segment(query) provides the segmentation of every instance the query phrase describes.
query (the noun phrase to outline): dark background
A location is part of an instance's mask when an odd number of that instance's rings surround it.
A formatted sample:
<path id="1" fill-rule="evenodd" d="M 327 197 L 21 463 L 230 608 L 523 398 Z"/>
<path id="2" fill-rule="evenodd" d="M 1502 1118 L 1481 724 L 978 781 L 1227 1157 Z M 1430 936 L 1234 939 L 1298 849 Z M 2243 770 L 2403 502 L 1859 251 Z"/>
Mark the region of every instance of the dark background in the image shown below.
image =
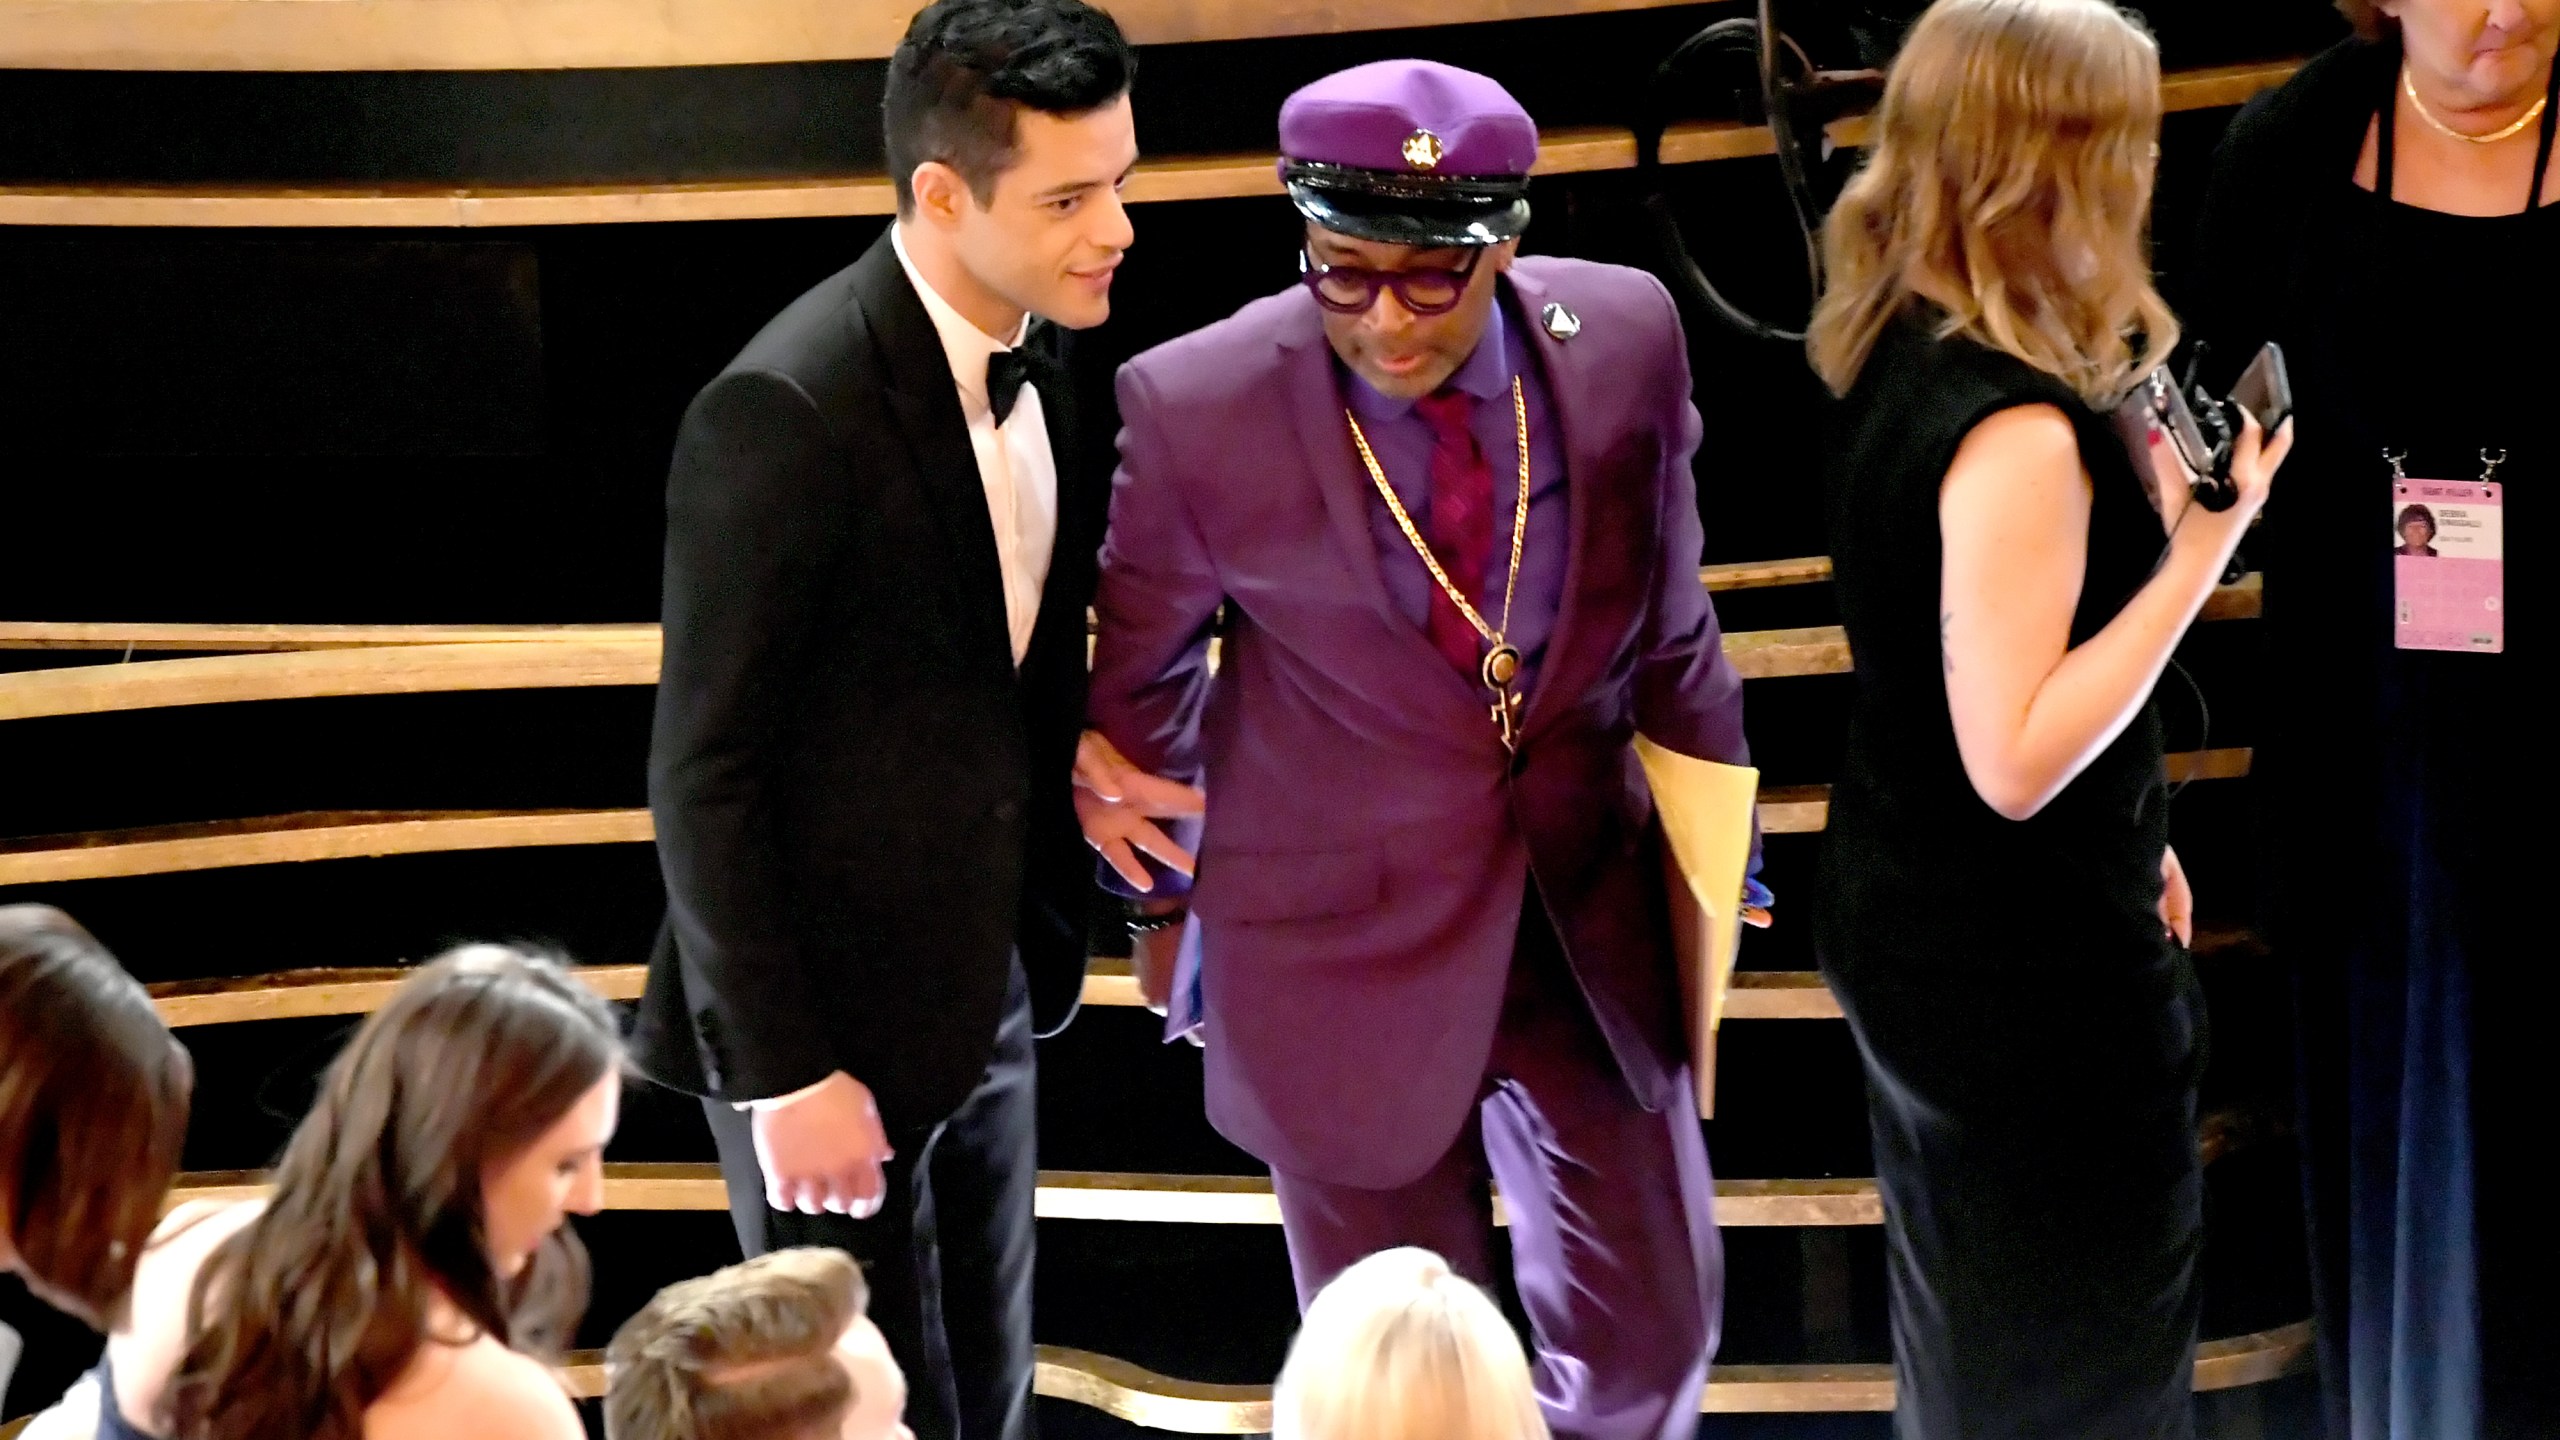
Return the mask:
<path id="1" fill-rule="evenodd" d="M 654 619 L 665 461 L 684 403 L 777 309 L 860 253 L 885 222 L 855 219 L 452 232 L 23 229 L 0 234 L 1 619 L 46 621 L 563 622 Z M 0 72 L 0 181 L 591 183 L 876 172 L 879 62 L 632 71 L 319 75 Z M 328 809 L 642 805 L 648 694 L 610 689 L 296 701 L 34 720 L 0 726 L 0 837 Z M 538 939 L 592 964 L 640 961 L 663 901 L 645 846 L 503 851 L 239 869 L 0 890 L 72 910 L 147 980 L 417 960 L 460 938 Z M 1279 98 L 1329 69 L 1391 55 L 1422 54 L 1496 74 L 1550 127 L 1629 122 L 1654 60 L 1731 4 L 1582 19 L 1149 49 L 1136 102 L 1148 153 L 1267 151 Z M 1267 1382 L 1295 1318 L 1276 1229 L 1043 1222 L 1039 1337 L 1204 1381 Z M 2207 1333 L 2236 1335 L 2306 1315 L 2286 1099 L 2288 1013 L 2273 963 L 2246 946 L 2204 960 L 2217 1037 L 2206 1105 L 2246 1118 L 2259 1139 L 2213 1166 Z M 1820 554 L 1814 457 L 1819 389 L 1793 350 L 1745 340 L 1692 312 L 1709 560 Z M 1197 1056 L 1157 1045 L 1144 1012 L 1097 1009 L 1043 1049 L 1043 1163 L 1056 1168 L 1252 1173 L 1200 1119 Z M 1713 1149 L 1720 1174 L 1742 1177 L 1870 1174 L 1855 1051 L 1837 1022 L 1748 1022 L 1727 1030 Z M 1084 338 L 1079 365 L 1098 391 L 1116 362 L 1292 280 L 1296 224 L 1280 199 L 1146 205 L 1110 325 Z M 1731 1230 L 1725 1363 L 1886 1359 L 1879 1233 L 1866 1230 Z M 188 1168 L 251 1168 L 269 1161 L 351 1021 L 314 1019 L 188 1031 L 201 1073 Z M 1805 307 L 1801 252 L 1771 161 L 1737 161 L 1673 172 L 1691 248 L 1736 299 L 1793 322 Z M 658 1285 L 735 1257 L 726 1215 L 617 1213 L 578 1223 L 598 1258 L 592 1346 Z M 2173 68 L 2311 53 L 2340 30 L 2320 0 L 2147 6 Z M 1542 179 L 1528 248 L 1662 268 L 1631 173 Z M 2246 924 L 2254 877 L 2251 785 L 2199 784 L 2177 803 L 2176 834 L 2212 923 Z M 1750 734 L 1770 784 L 1826 781 L 1839 748 L 1847 678 L 1755 681 Z M 2256 625 L 2208 625 L 2187 647 L 2212 726 L 2184 684 L 2163 684 L 2174 749 L 2249 744 Z M 2157 219 L 2159 263 L 2173 286 L 2224 111 L 2170 118 Z M 95 1342 L 9 1285 L 0 1310 L 31 1342 L 2 1414 L 46 1404 L 94 1354 Z M 635 1090 L 613 1159 L 709 1160 L 691 1101 Z M 2311 1434 L 2300 1379 L 2205 1401 L 2216 1437 Z M 1728 630 L 1831 623 L 1827 586 L 1724 594 Z M 1886 1417 L 1737 1416 L 1710 1422 L 1725 1436 L 1884 1436 Z M 1774 837 L 1767 872 L 1783 902 L 1805 898 L 1816 839 Z M 1746 966 L 1812 969 L 1803 925 L 1787 922 L 1745 946 Z M 1043 1425 L 1070 1436 L 1128 1430 L 1093 1412 L 1044 1401 Z M 103 654 L 0 652 L 0 668 L 105 662 Z M 1814 44 L 1839 46 L 1832 17 L 1795 5 Z M 1732 112 L 1707 80 L 1695 113 Z"/>

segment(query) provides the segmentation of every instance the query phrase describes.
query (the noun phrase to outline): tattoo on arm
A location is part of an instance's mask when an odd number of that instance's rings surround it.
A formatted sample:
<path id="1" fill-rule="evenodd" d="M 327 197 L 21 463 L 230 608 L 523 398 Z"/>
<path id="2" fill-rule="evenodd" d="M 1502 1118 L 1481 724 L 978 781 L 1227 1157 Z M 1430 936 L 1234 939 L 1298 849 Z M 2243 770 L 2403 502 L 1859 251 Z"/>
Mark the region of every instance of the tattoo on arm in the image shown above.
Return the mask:
<path id="1" fill-rule="evenodd" d="M 1940 620 L 1940 636 L 1943 673 L 1951 675 L 1953 671 L 1953 661 L 1951 652 L 1948 647 L 1948 629 L 1952 619 L 1952 612 L 1942 612 Z"/>

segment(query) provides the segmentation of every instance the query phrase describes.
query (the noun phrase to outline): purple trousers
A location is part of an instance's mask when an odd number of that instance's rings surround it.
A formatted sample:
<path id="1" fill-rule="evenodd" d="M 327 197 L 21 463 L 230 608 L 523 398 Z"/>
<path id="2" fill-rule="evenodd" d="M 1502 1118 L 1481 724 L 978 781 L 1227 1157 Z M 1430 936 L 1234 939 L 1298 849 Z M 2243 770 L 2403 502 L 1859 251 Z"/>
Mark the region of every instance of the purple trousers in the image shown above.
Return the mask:
<path id="1" fill-rule="evenodd" d="M 1713 1217 L 1713 1182 L 1700 1125 L 1691 1106 L 1650 1114 L 1637 1105 L 1579 993 L 1532 887 L 1478 1111 L 1444 1157 L 1418 1180 L 1392 1190 L 1368 1190 L 1273 1173 L 1302 1309 L 1332 1277 L 1368 1254 L 1399 1246 L 1427 1247 L 1479 1284 L 1492 1284 L 1490 1175 L 1508 1212 L 1516 1286 L 1532 1327 L 1536 1390 L 1556 1440 L 1691 1440 L 1697 1428 L 1701 1393 L 1718 1336 L 1724 1261 Z"/>

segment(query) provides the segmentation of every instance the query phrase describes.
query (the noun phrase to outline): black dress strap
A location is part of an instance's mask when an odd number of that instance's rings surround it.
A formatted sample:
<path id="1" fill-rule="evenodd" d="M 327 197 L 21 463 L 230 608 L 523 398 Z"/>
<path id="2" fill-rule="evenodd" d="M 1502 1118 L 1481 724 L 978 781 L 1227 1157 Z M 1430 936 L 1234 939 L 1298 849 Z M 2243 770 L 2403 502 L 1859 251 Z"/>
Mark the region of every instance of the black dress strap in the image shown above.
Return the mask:
<path id="1" fill-rule="evenodd" d="M 2539 208 L 2550 162 L 2554 152 L 2555 135 L 2560 135 L 2560 61 L 2555 61 L 2546 89 L 2533 177 L 2525 208 L 2528 213 Z"/>

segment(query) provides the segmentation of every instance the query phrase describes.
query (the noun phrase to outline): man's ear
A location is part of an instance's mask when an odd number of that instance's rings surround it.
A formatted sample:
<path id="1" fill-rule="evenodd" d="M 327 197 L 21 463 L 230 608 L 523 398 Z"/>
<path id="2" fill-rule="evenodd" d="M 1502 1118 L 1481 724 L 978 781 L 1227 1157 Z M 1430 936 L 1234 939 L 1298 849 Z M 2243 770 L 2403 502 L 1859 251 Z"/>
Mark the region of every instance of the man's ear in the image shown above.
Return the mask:
<path id="1" fill-rule="evenodd" d="M 1489 258 L 1492 260 L 1496 274 L 1507 272 L 1516 258 L 1519 242 L 1516 238 L 1501 242 L 1493 248 Z"/>
<path id="2" fill-rule="evenodd" d="M 927 161 L 917 166 L 910 177 L 910 188 L 917 216 L 923 221 L 947 228 L 958 224 L 967 210 L 974 207 L 974 198 L 964 177 L 948 164 L 938 161 Z"/>

